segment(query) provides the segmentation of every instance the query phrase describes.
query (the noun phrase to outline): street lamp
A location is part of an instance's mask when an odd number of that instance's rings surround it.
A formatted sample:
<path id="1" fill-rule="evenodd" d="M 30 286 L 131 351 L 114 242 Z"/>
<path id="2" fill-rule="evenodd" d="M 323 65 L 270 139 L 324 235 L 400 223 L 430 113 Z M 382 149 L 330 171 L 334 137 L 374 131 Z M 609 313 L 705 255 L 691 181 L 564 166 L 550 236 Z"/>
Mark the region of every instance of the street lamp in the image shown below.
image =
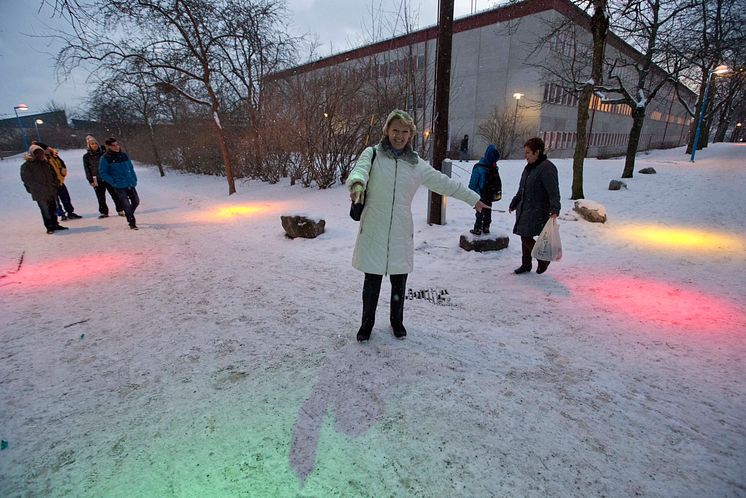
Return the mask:
<path id="1" fill-rule="evenodd" d="M 27 111 L 29 107 L 25 104 L 19 104 L 16 106 L 14 106 L 14 112 L 17 119 L 18 126 L 23 140 L 24 145 L 24 149 L 27 150 L 29 146 L 27 138 L 19 116 L 17 111 Z"/>
<path id="2" fill-rule="evenodd" d="M 43 120 L 39 119 L 36 119 L 34 123 L 35 124 L 37 139 L 38 142 L 41 142 L 40 134 L 39 130 L 38 125 L 43 124 Z"/>
<path id="3" fill-rule="evenodd" d="M 513 125 L 513 130 L 515 134 L 515 130 L 517 115 L 518 107 L 520 99 L 525 95 L 521 93 L 514 93 L 512 98 L 516 99 L 516 103 L 515 107 Z"/>
<path id="4" fill-rule="evenodd" d="M 703 120 L 703 116 L 706 108 L 709 88 L 711 79 L 713 74 L 721 75 L 732 72 L 731 68 L 726 65 L 719 65 L 714 69 L 709 71 L 705 88 L 702 104 L 700 108 L 700 112 L 697 126 L 690 160 L 693 162 L 695 161 L 695 156 L 701 131 L 701 125 Z"/>
<path id="5" fill-rule="evenodd" d="M 743 123 L 739 122 L 734 126 L 736 126 L 734 132 L 734 137 L 732 141 L 735 142 L 739 141 L 742 124 Z"/>

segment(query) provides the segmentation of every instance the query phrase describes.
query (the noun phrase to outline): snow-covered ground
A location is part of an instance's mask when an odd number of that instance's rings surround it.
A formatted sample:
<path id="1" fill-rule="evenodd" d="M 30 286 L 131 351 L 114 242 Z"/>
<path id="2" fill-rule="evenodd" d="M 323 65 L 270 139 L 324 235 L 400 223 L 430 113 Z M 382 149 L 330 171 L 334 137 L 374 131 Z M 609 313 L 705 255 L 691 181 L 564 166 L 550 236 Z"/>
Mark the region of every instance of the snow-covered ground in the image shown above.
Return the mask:
<path id="1" fill-rule="evenodd" d="M 0 161 L 0 438 L 8 443 L 0 453 L 0 496 L 153 497 L 397 496 L 446 497 L 527 496 L 746 496 L 746 146 L 718 143 L 699 153 L 693 165 L 680 149 L 641 154 L 635 170 L 652 165 L 658 175 L 635 175 L 621 191 L 607 191 L 608 181 L 621 175 L 623 159 L 586 161 L 585 196 L 605 206 L 610 220 L 602 225 L 576 219 L 570 198 L 571 160 L 557 160 L 563 197 L 561 225 L 565 257 L 543 274 L 513 275 L 520 262 L 520 243 L 513 234 L 508 249 L 492 253 L 464 252 L 457 241 L 473 222 L 473 210 L 450 199 L 445 227 L 426 225 L 426 191 L 415 198 L 415 269 L 407 284 L 413 290 L 447 291 L 447 301 L 408 300 L 405 307 L 406 341 L 395 340 L 388 326 L 389 282 L 384 283 L 373 340 L 361 345 L 354 340 L 360 317 L 362 276 L 349 265 L 357 224 L 348 218 L 348 195 L 343 187 L 322 191 L 281 184 L 239 183 L 239 194 L 228 197 L 225 179 L 171 173 L 161 179 L 153 167 L 139 166 L 139 231 L 130 231 L 122 217 L 97 220 L 95 196 L 83 177 L 82 149 L 61 152 L 71 171 L 67 183 L 81 220 L 64 222 L 71 230 L 46 236 L 38 209 L 20 184 L 20 156 Z M 284 238 L 279 215 L 297 211 L 324 217 L 327 232 L 315 240 Z M 500 161 L 506 197 L 497 204 L 493 230 L 510 234 L 514 217 L 504 212 L 517 187 L 523 161 Z M 467 183 L 471 164 L 455 163 L 454 173 Z"/>

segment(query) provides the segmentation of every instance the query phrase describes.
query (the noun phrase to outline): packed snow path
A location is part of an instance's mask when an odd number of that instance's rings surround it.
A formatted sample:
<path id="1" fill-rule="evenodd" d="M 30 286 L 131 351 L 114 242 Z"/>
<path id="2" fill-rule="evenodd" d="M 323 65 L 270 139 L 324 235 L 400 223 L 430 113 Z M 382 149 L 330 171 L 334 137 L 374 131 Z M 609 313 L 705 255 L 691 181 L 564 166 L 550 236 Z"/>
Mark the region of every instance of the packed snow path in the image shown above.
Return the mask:
<path id="1" fill-rule="evenodd" d="M 376 326 L 369 344 L 357 344 L 362 276 L 349 265 L 358 224 L 348 219 L 348 197 L 343 187 L 323 191 L 282 184 L 238 183 L 239 193 L 227 198 L 225 179 L 169 173 L 161 179 L 154 167 L 137 167 L 141 205 L 137 213 L 139 232 L 130 231 L 122 217 L 97 220 L 95 196 L 83 177 L 82 149 L 61 152 L 71 172 L 67 184 L 81 220 L 65 222 L 69 231 L 46 236 L 38 209 L 19 181 L 20 156 L 0 162 L 3 220 L 0 226 L 0 438 L 8 444 L 0 453 L 0 496 L 153 497 L 252 496 L 464 496 L 746 496 L 746 146 L 718 143 L 698 153 L 693 165 L 681 149 L 639 155 L 637 169 L 652 165 L 658 175 L 636 175 L 622 191 L 607 191 L 608 182 L 622 173 L 623 159 L 586 161 L 585 196 L 604 205 L 610 218 L 604 225 L 577 220 L 570 198 L 571 160 L 557 160 L 564 206 L 560 217 L 565 256 L 543 275 L 511 273 L 520 263 L 520 243 L 514 235 L 506 251 L 470 254 L 458 248 L 458 237 L 473 224 L 473 211 L 458 201 L 448 202 L 448 225 L 434 228 L 425 223 L 426 191 L 415 198 L 415 269 L 407 284 L 411 289 L 448 289 L 449 302 L 441 306 L 420 298 L 405 301 L 406 341 L 394 340 L 388 325 L 388 280 L 383 285 Z M 278 217 L 291 211 L 325 217 L 328 231 L 315 240 L 285 239 Z M 514 217 L 504 212 L 517 187 L 523 161 L 500 161 L 505 198 L 495 205 L 493 229 L 510 233 Z M 467 183 L 472 163 L 454 163 L 454 173 Z"/>

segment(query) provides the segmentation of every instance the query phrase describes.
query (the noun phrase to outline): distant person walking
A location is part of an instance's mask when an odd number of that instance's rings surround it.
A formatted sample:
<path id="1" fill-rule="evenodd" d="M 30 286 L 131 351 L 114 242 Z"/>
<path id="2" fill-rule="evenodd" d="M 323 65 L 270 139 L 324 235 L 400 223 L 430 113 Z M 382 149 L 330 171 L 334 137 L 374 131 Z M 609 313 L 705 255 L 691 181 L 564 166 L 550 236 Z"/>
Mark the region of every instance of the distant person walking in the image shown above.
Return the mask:
<path id="1" fill-rule="evenodd" d="M 47 234 L 52 234 L 58 230 L 65 230 L 68 228 L 59 225 L 56 212 L 56 197 L 60 185 L 58 177 L 48 159 L 43 148 L 36 144 L 32 144 L 20 169 L 20 175 L 25 188 L 31 194 L 32 198 L 39 206 Z"/>
<path id="2" fill-rule="evenodd" d="M 94 190 L 98 201 L 99 219 L 108 217 L 109 213 L 109 209 L 106 200 L 106 192 L 108 192 L 114 202 L 116 210 L 120 216 L 124 216 L 124 212 L 114 187 L 99 177 L 99 167 L 100 159 L 103 155 L 104 151 L 93 136 L 89 135 L 86 138 L 87 150 L 83 157 L 83 162 L 85 174 L 88 182 Z"/>
<path id="3" fill-rule="evenodd" d="M 468 157 L 469 145 L 469 135 L 465 135 L 460 144 L 459 151 L 459 161 L 468 161 L 469 155 Z"/>
<path id="4" fill-rule="evenodd" d="M 532 268 L 532 258 L 531 253 L 535 243 L 534 236 L 538 236 L 550 217 L 557 217 L 561 209 L 557 167 L 546 158 L 544 141 L 540 138 L 535 137 L 528 140 L 524 145 L 524 155 L 528 163 L 525 167 L 520 180 L 518 192 L 512 200 L 509 207 L 509 212 L 516 211 L 516 221 L 513 232 L 521 237 L 522 247 L 522 265 L 515 270 L 515 274 L 530 272 Z M 538 260 L 538 265 L 536 273 L 544 273 L 549 265 L 549 261 Z"/>
<path id="5" fill-rule="evenodd" d="M 473 167 L 469 184 L 469 188 L 480 195 L 480 200 L 490 209 L 484 209 L 475 213 L 476 218 L 474 228 L 469 231 L 475 235 L 490 234 L 492 207 L 492 202 L 501 199 L 502 184 L 497 163 L 501 155 L 493 143 L 486 148 L 484 155 L 477 164 Z"/>
<path id="6" fill-rule="evenodd" d="M 364 272 L 362 324 L 357 333 L 357 341 L 369 340 L 375 321 L 375 316 L 383 275 L 389 275 L 391 283 L 391 299 L 390 322 L 395 337 L 404 338 L 407 334 L 403 321 L 405 291 L 407 276 L 413 269 L 413 225 L 411 209 L 412 200 L 421 184 L 431 190 L 464 201 L 478 211 L 487 206 L 479 201 L 479 196 L 460 183 L 439 172 L 418 156 L 411 146 L 411 140 L 416 131 L 412 117 L 403 110 L 394 110 L 389 115 L 383 127 L 383 137 L 377 145 L 365 149 L 358 159 L 346 182 L 353 202 L 364 204 L 352 262 L 354 268 Z"/>
<path id="7" fill-rule="evenodd" d="M 99 169 L 100 179 L 113 186 L 130 228 L 134 230 L 138 230 L 134 213 L 140 202 L 136 188 L 137 178 L 132 163 L 127 154 L 121 151 L 121 147 L 116 138 L 110 136 L 105 142 L 107 151 L 100 158 Z"/>

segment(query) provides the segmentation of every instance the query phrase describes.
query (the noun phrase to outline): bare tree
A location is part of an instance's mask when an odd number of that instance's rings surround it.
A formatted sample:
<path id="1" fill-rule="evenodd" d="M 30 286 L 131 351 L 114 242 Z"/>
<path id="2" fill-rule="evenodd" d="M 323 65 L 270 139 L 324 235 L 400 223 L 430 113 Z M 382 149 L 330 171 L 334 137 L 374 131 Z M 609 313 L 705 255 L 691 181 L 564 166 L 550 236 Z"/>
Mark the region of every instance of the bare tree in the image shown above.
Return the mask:
<path id="1" fill-rule="evenodd" d="M 679 93 L 679 100 L 693 118 L 695 124 L 690 131 L 690 135 L 686 153 L 691 154 L 694 145 L 696 126 L 700 119 L 700 113 L 703 113 L 703 130 L 709 130 L 712 119 L 721 104 L 718 100 L 728 92 L 717 92 L 723 79 L 713 74 L 714 69 L 723 63 L 737 69 L 739 61 L 738 52 L 746 43 L 746 14 L 743 1 L 737 2 L 730 0 L 697 0 L 694 8 L 689 11 L 682 29 L 675 30 L 676 38 L 668 49 L 686 62 L 682 74 L 682 80 L 689 86 L 698 88 L 698 98 L 695 106 Z M 705 147 L 709 139 L 709 132 L 701 133 L 697 149 Z M 703 106 L 706 92 L 708 96 L 707 106 Z"/>
<path id="2" fill-rule="evenodd" d="M 496 105 L 491 112 L 488 118 L 480 123 L 477 130 L 477 135 L 485 139 L 487 143 L 494 144 L 500 152 L 502 158 L 505 159 L 512 157 L 516 143 L 517 137 L 522 137 L 529 136 L 532 131 L 532 127 L 526 123 L 523 110 L 510 111 L 505 109 L 501 109 Z"/>
<path id="3" fill-rule="evenodd" d="M 607 92 L 618 96 L 609 96 L 602 94 L 602 102 L 613 104 L 625 104 L 630 107 L 633 122 L 630 130 L 624 168 L 622 174 L 623 179 L 633 177 L 635 160 L 639 145 L 640 137 L 649 105 L 666 84 L 676 84 L 682 61 L 663 49 L 670 42 L 669 35 L 673 30 L 681 28 L 680 20 L 693 5 L 689 0 L 627 0 L 614 8 L 614 30 L 643 53 L 639 60 L 631 60 L 621 54 L 614 60 L 609 62 L 607 83 L 599 87 L 602 92 Z M 629 73 L 634 75 L 630 80 L 626 80 L 623 75 Z M 667 72 L 660 69 L 659 64 L 666 66 Z"/>
<path id="4" fill-rule="evenodd" d="M 605 46 L 609 26 L 608 5 L 607 0 L 589 0 L 588 4 L 593 7 L 593 14 L 591 18 L 592 47 L 592 59 L 590 79 L 583 83 L 578 102 L 577 123 L 576 127 L 577 135 L 577 141 L 573 159 L 573 168 L 572 199 L 584 199 L 583 180 L 583 167 L 587 148 L 586 144 L 587 138 L 587 125 L 589 114 L 588 109 L 594 91 L 602 82 L 602 75 Z"/>
<path id="5" fill-rule="evenodd" d="M 67 72 L 85 62 L 97 62 L 110 72 L 126 62 L 133 61 L 147 78 L 158 83 L 161 90 L 170 89 L 193 103 L 209 108 L 229 187 L 229 195 L 235 193 L 234 166 L 221 117 L 227 99 L 220 92 L 221 88 L 239 89 L 232 81 L 224 77 L 228 73 L 235 77 L 237 66 L 228 60 L 229 50 L 245 50 L 251 43 L 246 41 L 246 30 L 237 30 L 238 26 L 263 27 L 270 31 L 280 31 L 284 4 L 279 0 L 253 0 L 249 1 L 223 0 L 93 0 L 89 6 L 101 12 L 103 21 L 89 20 L 85 30 L 77 30 L 63 37 L 65 46 L 58 55 L 57 65 Z M 74 16 L 80 13 L 80 5 L 65 2 L 63 7 Z M 241 53 L 237 60 L 258 63 L 251 53 Z M 261 52 L 264 37 L 260 35 L 251 39 L 257 45 L 252 47 Z M 249 78 L 245 81 L 253 90 L 256 79 Z M 239 93 L 246 99 L 252 99 L 245 89 Z M 252 75 L 260 73 L 252 65 L 250 70 Z"/>
<path id="6" fill-rule="evenodd" d="M 529 57 L 541 50 L 547 50 L 554 53 L 552 57 L 544 56 L 538 59 L 547 61 L 536 65 L 550 79 L 558 81 L 563 87 L 574 90 L 578 96 L 577 119 L 576 129 L 577 139 L 573 160 L 572 200 L 584 198 L 583 183 L 583 169 L 587 148 L 587 127 L 589 115 L 589 106 L 594 93 L 602 85 L 606 40 L 609 29 L 609 22 L 608 0 L 581 0 L 578 6 L 584 10 L 594 9 L 588 27 L 581 25 L 574 20 L 564 18 L 558 22 L 550 23 L 545 36 L 539 39 Z M 586 64 L 591 58 L 591 68 Z M 588 44 L 588 30 L 591 36 Z"/>

